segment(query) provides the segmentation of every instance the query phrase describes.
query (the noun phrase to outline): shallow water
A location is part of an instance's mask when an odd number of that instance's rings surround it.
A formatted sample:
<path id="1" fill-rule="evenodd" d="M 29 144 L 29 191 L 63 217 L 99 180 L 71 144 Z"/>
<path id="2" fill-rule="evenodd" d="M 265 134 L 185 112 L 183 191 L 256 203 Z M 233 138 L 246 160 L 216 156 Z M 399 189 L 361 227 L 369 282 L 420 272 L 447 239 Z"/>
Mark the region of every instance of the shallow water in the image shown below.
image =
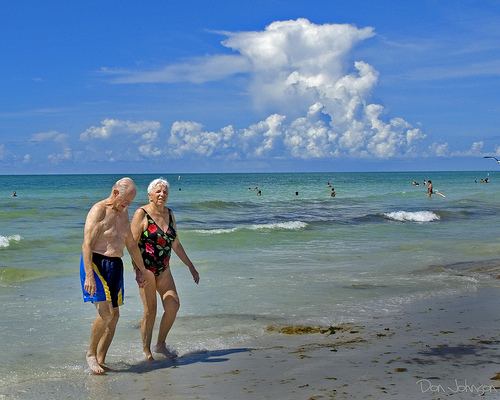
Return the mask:
<path id="1" fill-rule="evenodd" d="M 181 310 L 168 341 L 181 352 L 199 349 L 223 349 L 264 333 L 267 325 L 283 323 L 332 324 L 347 321 L 362 321 L 376 314 L 397 311 L 402 304 L 433 295 L 461 293 L 487 281 L 492 272 L 474 268 L 477 262 L 500 258 L 499 227 L 500 196 L 496 179 L 500 174 L 490 173 L 490 184 L 473 183 L 486 175 L 475 172 L 409 173 L 219 174 L 165 175 L 171 182 L 169 206 L 174 210 L 182 243 L 200 272 L 201 284 L 195 286 L 186 268 L 174 257 L 172 267 L 181 299 Z M 111 185 L 120 176 L 106 175 L 79 175 L 75 176 L 0 176 L 0 300 L 3 308 L 0 317 L 0 353 L 4 362 L 0 364 L 0 387 L 22 382 L 27 375 L 37 379 L 79 376 L 85 368 L 83 357 L 94 312 L 92 305 L 82 303 L 78 271 L 84 220 L 90 205 L 108 195 Z M 134 364 L 142 358 L 138 325 L 142 309 L 127 255 L 125 300 L 116 336 L 110 351 L 111 360 Z M 130 210 L 130 216 L 145 200 L 147 183 L 157 176 L 137 175 L 138 195 Z M 427 198 L 422 182 L 431 178 L 435 187 L 447 196 Z M 472 262 L 465 268 L 442 268 L 463 261 Z M 337 196 L 331 199 L 327 181 L 333 182 Z M 413 179 L 421 183 L 418 187 L 410 185 Z M 9 197 L 15 189 L 19 197 Z M 257 197 L 256 186 L 263 192 Z"/>

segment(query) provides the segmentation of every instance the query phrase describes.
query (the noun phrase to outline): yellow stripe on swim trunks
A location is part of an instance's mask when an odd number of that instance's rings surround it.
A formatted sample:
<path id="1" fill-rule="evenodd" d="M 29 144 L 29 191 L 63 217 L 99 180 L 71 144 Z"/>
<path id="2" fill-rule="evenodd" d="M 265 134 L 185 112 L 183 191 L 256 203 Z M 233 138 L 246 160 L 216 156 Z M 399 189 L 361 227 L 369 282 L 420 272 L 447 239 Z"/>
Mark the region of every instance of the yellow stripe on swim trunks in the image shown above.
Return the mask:
<path id="1" fill-rule="evenodd" d="M 108 285 L 107 284 L 107 283 L 100 273 L 97 266 L 93 263 L 92 264 L 93 270 L 96 274 L 101 282 L 103 286 L 106 298 L 106 302 L 107 301 L 111 302 L 112 301 Z"/>
<path id="2" fill-rule="evenodd" d="M 123 305 L 123 292 L 121 288 L 120 289 L 118 295 L 118 299 L 117 301 L 118 305 Z"/>

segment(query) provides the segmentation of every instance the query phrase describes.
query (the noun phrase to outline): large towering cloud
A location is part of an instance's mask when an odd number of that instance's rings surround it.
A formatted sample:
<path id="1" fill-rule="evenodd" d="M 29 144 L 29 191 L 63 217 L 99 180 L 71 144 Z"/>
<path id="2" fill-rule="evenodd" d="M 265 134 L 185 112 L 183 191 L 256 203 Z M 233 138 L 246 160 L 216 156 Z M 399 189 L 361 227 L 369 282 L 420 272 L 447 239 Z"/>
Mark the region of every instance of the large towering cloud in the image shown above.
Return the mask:
<path id="1" fill-rule="evenodd" d="M 298 20 L 273 22 L 262 31 L 246 32 L 226 32 L 227 37 L 222 44 L 238 53 L 243 72 L 249 72 L 249 92 L 257 106 L 274 112 L 269 117 L 247 128 L 235 129 L 231 126 L 229 135 L 226 127 L 218 132 L 204 132 L 201 124 L 193 121 L 174 122 L 169 142 L 175 155 L 190 153 L 207 156 L 229 154 L 241 157 L 288 156 L 302 158 L 319 158 L 341 156 L 388 158 L 413 153 L 417 142 L 426 136 L 401 117 L 386 118 L 383 105 L 370 103 L 370 96 L 378 81 L 378 72 L 370 65 L 362 61 L 349 62 L 355 44 L 374 36 L 373 28 L 360 28 L 347 24 L 329 24 L 317 25 L 305 19 Z"/>

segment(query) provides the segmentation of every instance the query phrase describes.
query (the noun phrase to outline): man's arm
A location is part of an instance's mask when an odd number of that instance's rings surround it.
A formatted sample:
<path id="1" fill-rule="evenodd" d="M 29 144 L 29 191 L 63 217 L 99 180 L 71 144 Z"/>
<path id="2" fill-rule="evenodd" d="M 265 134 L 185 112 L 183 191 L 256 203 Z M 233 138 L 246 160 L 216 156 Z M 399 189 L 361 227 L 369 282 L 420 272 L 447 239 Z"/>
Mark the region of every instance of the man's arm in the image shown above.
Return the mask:
<path id="1" fill-rule="evenodd" d="M 82 251 L 85 273 L 84 289 L 92 296 L 95 294 L 96 286 L 92 265 L 92 251 L 95 244 L 102 232 L 102 222 L 105 217 L 106 212 L 105 207 L 98 203 L 92 207 L 87 216 L 84 229 L 84 237 L 82 247 Z"/>

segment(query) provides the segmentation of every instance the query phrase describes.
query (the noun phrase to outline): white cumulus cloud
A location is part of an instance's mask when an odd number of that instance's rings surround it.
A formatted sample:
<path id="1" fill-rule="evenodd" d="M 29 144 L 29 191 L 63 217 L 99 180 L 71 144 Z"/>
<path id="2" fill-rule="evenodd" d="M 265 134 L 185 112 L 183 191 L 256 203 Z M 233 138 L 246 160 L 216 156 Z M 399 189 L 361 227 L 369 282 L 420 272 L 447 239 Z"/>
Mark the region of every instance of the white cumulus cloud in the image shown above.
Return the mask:
<path id="1" fill-rule="evenodd" d="M 159 156 L 164 152 L 157 146 L 158 136 L 158 132 L 161 127 L 160 122 L 148 120 L 140 121 L 133 121 L 108 118 L 101 121 L 100 125 L 90 127 L 80 134 L 80 140 L 88 142 L 93 141 L 107 141 L 113 137 L 121 137 L 122 140 L 125 139 L 121 145 L 128 145 L 129 143 L 126 137 L 130 137 L 138 154 L 146 157 L 151 156 L 155 157 Z M 115 155 L 111 156 L 106 151 L 103 153 L 108 155 L 110 160 L 115 159 Z M 127 149 L 126 153 L 133 152 L 131 149 Z M 117 146 L 116 143 L 110 143 L 110 145 Z M 113 151 L 108 149 L 110 151 L 114 154 Z"/>
<path id="2" fill-rule="evenodd" d="M 287 156 L 302 158 L 315 158 L 345 156 L 385 158 L 403 156 L 415 151 L 417 145 L 426 135 L 401 117 L 388 117 L 383 106 L 370 102 L 370 97 L 378 81 L 378 73 L 374 67 L 363 61 L 349 62 L 353 48 L 360 42 L 375 35 L 372 27 L 361 28 L 348 24 L 315 24 L 306 19 L 273 22 L 262 31 L 242 32 L 225 32 L 227 38 L 221 43 L 239 54 L 235 57 L 244 58 L 240 72 L 249 72 L 249 91 L 256 105 L 274 111 L 265 119 L 240 130 L 232 128 L 232 135 L 223 135 L 223 130 L 216 132 L 206 132 L 198 122 L 175 122 L 172 127 L 169 143 L 177 155 L 188 153 L 209 156 L 221 153 L 220 149 L 232 149 L 227 154 L 238 154 L 242 157 Z"/>
<path id="3" fill-rule="evenodd" d="M 114 134 L 136 134 L 142 136 L 143 139 L 147 140 L 156 139 L 156 133 L 160 128 L 161 124 L 156 121 L 140 121 L 136 122 L 132 121 L 113 119 L 110 118 L 102 120 L 100 126 L 93 126 L 84 131 L 80 136 L 80 140 L 101 139 L 109 139 Z"/>
<path id="4" fill-rule="evenodd" d="M 42 143 L 46 146 L 52 147 L 53 152 L 47 155 L 49 162 L 53 164 L 57 164 L 64 161 L 69 161 L 73 159 L 73 152 L 68 143 L 68 135 L 54 130 L 53 131 L 39 132 L 32 135 L 29 142 L 35 145 Z M 31 155 L 27 154 L 23 158 L 23 163 L 29 163 L 31 160 Z"/>
<path id="5" fill-rule="evenodd" d="M 35 143 L 45 142 L 50 141 L 60 143 L 65 143 L 68 137 L 68 135 L 57 131 L 48 131 L 46 132 L 41 132 L 33 134 L 30 139 L 30 142 Z"/>
<path id="6" fill-rule="evenodd" d="M 433 142 L 429 147 L 429 155 L 433 156 L 444 157 L 449 156 L 449 147 L 448 143 L 439 143 Z"/>
<path id="7" fill-rule="evenodd" d="M 175 121 L 172 126 L 168 143 L 174 155 L 179 156 L 186 154 L 192 153 L 203 156 L 211 156 L 217 151 L 223 151 L 229 147 L 234 133 L 233 129 L 230 125 L 217 132 L 213 132 L 204 130 L 202 125 L 198 123 L 190 121 Z"/>

